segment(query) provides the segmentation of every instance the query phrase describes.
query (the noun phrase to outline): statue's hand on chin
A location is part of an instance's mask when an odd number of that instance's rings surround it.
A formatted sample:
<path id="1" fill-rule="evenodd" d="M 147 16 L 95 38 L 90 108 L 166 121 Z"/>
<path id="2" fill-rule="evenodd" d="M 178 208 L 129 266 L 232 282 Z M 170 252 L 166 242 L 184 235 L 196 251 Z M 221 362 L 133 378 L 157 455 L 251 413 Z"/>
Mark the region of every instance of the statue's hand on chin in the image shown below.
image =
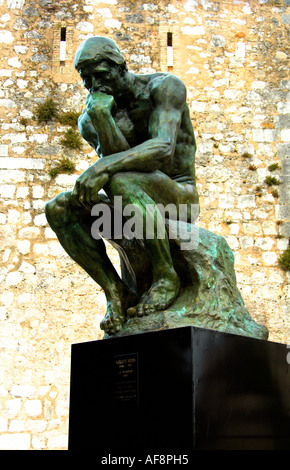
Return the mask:
<path id="1" fill-rule="evenodd" d="M 96 92 L 90 93 L 87 99 L 86 105 L 86 109 L 89 116 L 92 117 L 97 114 L 101 112 L 111 112 L 116 105 L 113 95 L 109 95 L 100 91 Z"/>

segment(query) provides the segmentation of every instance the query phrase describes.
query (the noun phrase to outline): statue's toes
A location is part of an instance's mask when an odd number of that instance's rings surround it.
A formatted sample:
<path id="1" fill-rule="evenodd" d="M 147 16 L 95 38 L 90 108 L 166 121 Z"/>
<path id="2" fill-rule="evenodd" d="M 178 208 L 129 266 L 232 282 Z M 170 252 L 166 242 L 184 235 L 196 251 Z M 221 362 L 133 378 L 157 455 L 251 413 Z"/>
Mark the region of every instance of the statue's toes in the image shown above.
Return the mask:
<path id="1" fill-rule="evenodd" d="M 131 307 L 127 309 L 127 314 L 129 317 L 133 317 L 136 316 L 137 312 L 137 311 L 136 307 Z"/>
<path id="2" fill-rule="evenodd" d="M 124 318 L 122 317 L 118 317 L 114 319 L 112 323 L 113 323 L 112 327 L 111 329 L 113 333 L 116 333 L 120 331 L 124 322 Z"/>
<path id="3" fill-rule="evenodd" d="M 100 328 L 107 333 L 110 329 L 112 325 L 111 324 L 111 320 L 109 319 L 104 319 L 100 324 Z"/>
<path id="4" fill-rule="evenodd" d="M 144 316 L 146 316 L 152 313 L 154 313 L 155 309 L 154 305 L 148 304 L 149 303 L 145 303 L 137 306 L 137 315 L 141 317 Z"/>
<path id="5" fill-rule="evenodd" d="M 168 306 L 168 302 L 162 301 L 164 302 L 159 303 L 155 302 L 155 303 L 150 302 L 144 303 L 137 305 L 136 310 L 137 316 L 141 317 L 156 313 L 165 310 Z"/>
<path id="6" fill-rule="evenodd" d="M 166 302 L 162 303 L 160 303 L 158 307 L 158 310 L 161 311 L 165 310 L 168 306 L 168 303 Z"/>

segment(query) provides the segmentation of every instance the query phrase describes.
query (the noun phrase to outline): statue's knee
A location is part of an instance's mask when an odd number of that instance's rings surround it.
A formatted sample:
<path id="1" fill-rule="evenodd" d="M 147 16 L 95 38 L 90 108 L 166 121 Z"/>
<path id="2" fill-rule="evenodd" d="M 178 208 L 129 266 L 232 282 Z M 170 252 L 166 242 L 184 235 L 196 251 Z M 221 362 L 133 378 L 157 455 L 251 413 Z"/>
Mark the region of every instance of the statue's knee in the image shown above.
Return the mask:
<path id="1" fill-rule="evenodd" d="M 113 175 L 110 179 L 109 184 L 109 188 L 111 192 L 115 195 L 122 195 L 127 192 L 130 187 L 130 181 L 128 173 L 124 172 L 120 172 Z"/>
<path id="2" fill-rule="evenodd" d="M 71 193 L 67 192 L 63 192 L 59 194 L 45 205 L 45 213 L 49 224 L 53 230 L 56 230 L 64 225 L 68 221 L 69 217 L 69 211 L 68 207 L 69 197 Z"/>

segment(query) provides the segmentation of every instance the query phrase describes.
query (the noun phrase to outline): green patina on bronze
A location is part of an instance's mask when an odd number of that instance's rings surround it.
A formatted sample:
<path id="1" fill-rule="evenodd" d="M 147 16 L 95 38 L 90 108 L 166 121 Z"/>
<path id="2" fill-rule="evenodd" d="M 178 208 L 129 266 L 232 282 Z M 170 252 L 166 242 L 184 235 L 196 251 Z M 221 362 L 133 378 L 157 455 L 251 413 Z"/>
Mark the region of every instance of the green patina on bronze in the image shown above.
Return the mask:
<path id="1" fill-rule="evenodd" d="M 108 336 L 130 334 L 156 329 L 191 325 L 221 330 L 261 338 L 267 338 L 267 329 L 252 320 L 245 307 L 236 285 L 233 254 L 223 238 L 203 229 L 197 229 L 195 247 L 189 250 L 182 250 L 182 240 L 193 227 L 188 225 L 190 221 L 165 221 L 165 238 L 146 238 L 129 240 L 124 237 L 109 240 L 120 254 L 122 277 L 118 275 L 107 255 L 103 239 L 93 239 L 91 232 L 92 222 L 91 209 L 97 203 L 102 202 L 110 206 L 113 220 L 114 211 L 113 202 L 115 196 L 122 196 L 122 208 L 132 203 L 140 212 L 144 228 L 151 221 L 145 209 L 147 204 L 174 204 L 178 211 L 181 204 L 198 204 L 198 195 L 195 183 L 195 158 L 196 144 L 186 99 L 186 88 L 182 81 L 172 74 L 160 73 L 137 75 L 130 72 L 118 47 L 110 38 L 92 37 L 83 42 L 76 53 L 75 66 L 89 92 L 84 109 L 78 121 L 79 129 L 82 135 L 96 151 L 100 158 L 77 179 L 74 189 L 60 194 L 46 205 L 47 219 L 65 250 L 104 290 L 107 300 L 107 312 L 101 326 Z M 167 234 L 170 229 L 177 231 L 175 239 L 171 239 Z"/>

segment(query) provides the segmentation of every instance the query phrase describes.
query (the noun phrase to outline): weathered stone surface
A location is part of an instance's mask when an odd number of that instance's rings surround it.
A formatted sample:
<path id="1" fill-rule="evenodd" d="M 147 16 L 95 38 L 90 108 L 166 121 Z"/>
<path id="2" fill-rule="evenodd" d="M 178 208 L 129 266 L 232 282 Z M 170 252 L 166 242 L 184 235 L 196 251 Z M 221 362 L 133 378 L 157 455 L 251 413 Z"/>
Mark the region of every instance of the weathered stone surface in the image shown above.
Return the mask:
<path id="1" fill-rule="evenodd" d="M 36 105 L 51 96 L 65 111 L 79 111 L 86 96 L 73 66 L 73 55 L 80 42 L 92 33 L 114 37 L 135 73 L 167 71 L 167 32 L 173 32 L 173 72 L 185 81 L 188 92 L 187 97 L 197 141 L 196 173 L 201 206 L 199 225 L 224 237 L 234 253 L 238 286 L 250 315 L 259 323 L 267 324 L 270 340 L 289 343 L 289 274 L 281 270 L 275 261 L 287 247 L 289 235 L 289 200 L 290 189 L 283 179 L 286 157 L 277 157 L 277 143 L 289 143 L 290 116 L 286 103 L 290 89 L 289 72 L 289 25 L 282 23 L 282 15 L 289 15 L 290 0 L 260 2 L 256 8 L 255 3 L 232 0 L 225 2 L 160 0 L 150 3 L 130 2 L 122 0 L 85 0 L 75 3 L 40 0 L 34 3 L 23 0 L 0 0 L 2 67 L 0 71 L 1 143 L 0 150 L 4 169 L 0 169 L 0 227 L 1 231 L 0 310 L 0 338 L 1 342 L 0 379 L 6 394 L 1 391 L 0 448 L 47 448 L 66 448 L 68 406 L 66 399 L 69 382 L 69 352 L 71 343 L 102 338 L 99 325 L 106 311 L 105 295 L 88 277 L 53 246 L 46 244 L 54 238 L 46 225 L 33 225 L 45 220 L 34 218 L 43 212 L 43 204 L 59 192 L 72 187 L 79 172 L 98 158 L 87 146 L 82 153 L 68 151 L 59 144 L 64 131 L 56 121 L 44 127 L 38 124 L 34 117 Z M 43 402 L 43 415 L 29 417 L 24 406 L 25 396 L 13 401 L 12 386 L 22 384 L 35 386 L 35 394 L 32 398 Z M 61 175 L 52 181 L 48 173 L 63 153 L 73 159 L 78 169 L 73 175 Z M 67 57 L 65 65 L 60 66 L 58 41 L 61 26 L 67 26 Z M 271 174 L 267 167 L 276 162 L 280 168 L 273 174 L 284 183 L 277 187 L 268 187 L 263 180 Z M 106 246 L 117 271 L 119 267 L 118 253 L 110 246 Z M 225 37 L 224 47 L 215 47 L 211 42 L 213 34 Z M 126 22 L 126 15 L 142 14 L 144 22 L 139 23 Z M 93 31 L 81 31 L 75 28 L 79 22 L 93 24 Z M 35 63 L 30 60 L 34 54 L 46 54 L 49 61 Z M 24 16 L 23 11 L 31 6 L 37 9 L 38 16 Z M 26 141 L 6 140 L 6 135 L 26 135 Z M 23 261 L 36 268 L 34 273 L 17 272 L 24 268 Z M 47 135 L 47 143 L 37 143 L 32 136 L 40 134 Z M 34 186 L 44 188 L 43 196 L 34 200 Z M 273 243 L 269 253 L 263 249 L 270 236 Z M 253 130 L 261 131 L 262 140 L 253 140 Z M 21 431 L 16 421 L 21 422 L 25 429 Z M 280 197 L 272 197 L 275 188 Z M 103 17 L 96 10 L 103 10 Z"/>
<path id="2" fill-rule="evenodd" d="M 175 269 L 181 277 L 182 287 L 177 298 L 169 308 L 164 311 L 142 317 L 129 318 L 121 331 L 113 336 L 122 336 L 130 334 L 136 334 L 147 331 L 187 326 L 196 326 L 263 339 L 267 339 L 268 333 L 266 326 L 257 324 L 250 316 L 245 306 L 237 286 L 234 264 L 234 255 L 227 242 L 223 237 L 204 229 L 182 222 L 176 222 L 168 220 L 167 225 L 169 236 L 177 232 L 177 236 L 170 240 L 172 257 Z M 122 244 L 125 252 L 130 255 L 129 242 L 124 240 Z M 122 271 L 127 279 L 130 274 L 126 270 L 126 266 L 124 262 Z M 144 278 L 148 276 L 145 269 Z"/>

